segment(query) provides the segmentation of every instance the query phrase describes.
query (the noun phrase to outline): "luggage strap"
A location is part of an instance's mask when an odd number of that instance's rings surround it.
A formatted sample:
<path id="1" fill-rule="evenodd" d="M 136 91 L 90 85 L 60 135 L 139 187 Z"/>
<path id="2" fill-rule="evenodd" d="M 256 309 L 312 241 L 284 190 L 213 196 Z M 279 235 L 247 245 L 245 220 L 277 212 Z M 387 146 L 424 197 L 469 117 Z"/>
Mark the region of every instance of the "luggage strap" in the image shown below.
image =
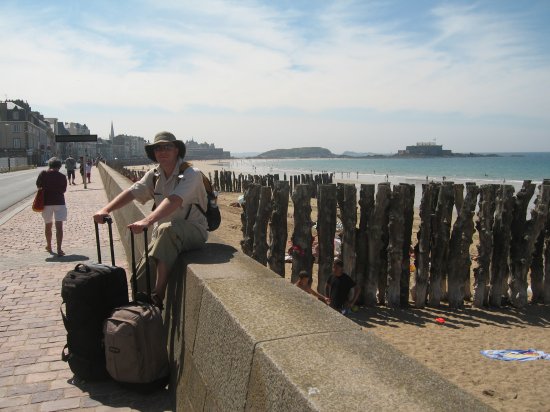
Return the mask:
<path id="1" fill-rule="evenodd" d="M 134 234 L 130 229 L 131 249 L 132 271 L 132 296 L 134 301 L 136 300 L 137 288 L 137 274 L 135 254 L 135 247 Z M 151 299 L 150 273 L 150 271 L 148 245 L 147 232 L 147 228 L 143 228 L 144 238 L 144 251 L 145 261 L 146 283 L 147 297 Z"/>
<path id="2" fill-rule="evenodd" d="M 69 330 L 69 327 L 68 320 L 64 312 L 63 311 L 63 305 L 65 302 L 63 301 L 60 306 L 60 311 L 64 325 L 66 330 Z"/>
<path id="3" fill-rule="evenodd" d="M 65 362 L 69 362 L 68 361 L 72 356 L 68 347 L 68 344 L 65 344 L 62 350 L 61 356 L 61 360 Z M 64 351 L 67 350 L 67 352 Z"/>

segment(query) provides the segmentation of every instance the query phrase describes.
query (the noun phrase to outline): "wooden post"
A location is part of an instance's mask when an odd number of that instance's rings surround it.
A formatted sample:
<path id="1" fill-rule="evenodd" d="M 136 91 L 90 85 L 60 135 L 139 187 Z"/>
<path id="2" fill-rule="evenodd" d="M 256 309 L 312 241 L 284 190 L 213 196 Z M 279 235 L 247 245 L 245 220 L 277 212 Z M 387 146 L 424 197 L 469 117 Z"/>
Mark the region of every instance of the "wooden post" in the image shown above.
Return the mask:
<path id="1" fill-rule="evenodd" d="M 260 191 L 260 185 L 252 183 L 245 189 L 244 202 L 242 206 L 243 210 L 241 215 L 241 219 L 243 226 L 243 239 L 241 242 L 241 246 L 243 253 L 252 257 L 254 241 L 254 225 L 257 214 Z"/>
<path id="2" fill-rule="evenodd" d="M 252 256 L 258 262 L 265 266 L 267 265 L 267 253 L 268 249 L 267 238 L 267 228 L 272 208 L 271 199 L 271 187 L 267 186 L 262 186 L 260 189 L 259 203 L 257 212 L 257 216 L 253 227 L 254 235 L 253 251 Z"/>
<path id="3" fill-rule="evenodd" d="M 305 270 L 310 274 L 313 266 L 312 245 L 311 218 L 311 187 L 307 184 L 296 185 L 296 189 L 292 195 L 292 199 L 294 204 L 294 231 L 291 238 L 294 247 L 296 248 L 293 254 L 291 280 L 293 283 L 298 280 L 300 271 Z"/>
<path id="4" fill-rule="evenodd" d="M 532 296 L 531 303 L 544 303 L 544 266 L 543 262 L 544 246 L 544 242 L 546 229 L 541 231 L 535 245 L 535 249 L 533 253 L 530 269 L 530 273 Z M 546 226 L 549 220 L 547 215 Z"/>
<path id="5" fill-rule="evenodd" d="M 359 200 L 360 212 L 360 217 L 359 226 L 356 239 L 356 272 L 357 282 L 361 292 L 358 300 L 358 304 L 362 304 L 366 301 L 365 296 L 365 290 L 369 264 L 368 257 L 368 241 L 367 228 L 371 221 L 374 211 L 374 204 L 375 184 L 361 184 L 360 189 L 360 196 Z"/>
<path id="6" fill-rule="evenodd" d="M 546 227 L 544 234 L 544 274 L 543 289 L 544 287 L 543 296 L 543 300 L 545 304 L 550 304 L 550 217 L 547 216 L 547 220 Z M 550 181 L 547 182 L 550 184 Z M 548 213 L 550 214 L 550 210 Z"/>
<path id="7" fill-rule="evenodd" d="M 341 188 L 342 198 L 337 199 L 341 213 L 341 219 L 343 227 L 342 250 L 341 257 L 344 263 L 344 272 L 348 274 L 355 282 L 356 280 L 355 268 L 356 260 L 355 252 L 357 215 L 357 191 L 354 184 L 338 184 L 338 187 Z"/>
<path id="8" fill-rule="evenodd" d="M 525 223 L 526 212 L 527 206 L 523 203 L 528 203 L 533 193 L 532 194 L 531 188 L 534 192 L 534 185 L 529 181 L 525 181 L 523 187 L 517 195 L 512 222 L 512 244 L 510 250 L 511 261 L 510 300 L 513 306 L 517 308 L 522 308 L 526 306 L 528 302 L 527 289 L 527 274 L 529 269 L 536 242 L 545 225 L 548 212 L 548 206 L 550 202 L 550 185 L 540 185 L 539 192 L 534 207 L 531 212 L 531 219 Z"/>
<path id="9" fill-rule="evenodd" d="M 493 245 L 493 230 L 495 207 L 496 207 L 495 200 L 497 185 L 491 184 L 481 185 L 478 214 L 477 212 L 476 226 L 479 236 L 479 241 L 477 247 L 478 254 L 476 267 L 474 269 L 474 285 L 473 306 L 479 308 L 488 304 L 488 289 L 487 285 L 490 277 L 490 270 L 491 256 Z"/>
<path id="10" fill-rule="evenodd" d="M 214 173 L 214 180 L 213 182 L 214 186 L 218 191 L 221 190 L 222 186 L 221 187 L 218 171 L 219 170 L 215 170 Z"/>
<path id="11" fill-rule="evenodd" d="M 219 179 L 220 187 L 220 191 L 223 192 L 227 192 L 227 188 L 225 184 L 225 172 L 223 169 L 220 173 L 220 181 Z"/>
<path id="12" fill-rule="evenodd" d="M 519 249 L 526 247 L 526 243 L 523 237 L 525 229 L 527 209 L 535 190 L 536 186 L 531 180 L 524 180 L 521 188 L 514 197 L 511 227 L 511 235 L 510 252 L 509 265 L 510 275 L 509 282 L 518 270 L 518 266 L 521 266 L 521 262 L 517 262 L 522 259 L 523 252 Z M 511 292 L 511 283 L 509 284 L 504 283 L 504 288 Z M 511 299 L 511 293 L 507 294 Z"/>
<path id="13" fill-rule="evenodd" d="M 391 196 L 391 190 L 390 183 L 385 182 L 378 184 L 374 213 L 367 227 L 368 240 L 368 258 L 369 264 L 365 290 L 364 289 L 365 303 L 368 306 L 375 306 L 377 302 L 377 289 L 378 291 L 378 302 L 382 304 L 385 302 L 385 295 L 387 280 L 387 253 L 388 231 L 388 223 L 389 219 L 388 212 Z"/>
<path id="14" fill-rule="evenodd" d="M 436 187 L 436 183 L 423 184 L 423 192 L 420 207 L 420 226 L 417 235 L 418 243 L 416 260 L 417 262 L 415 276 L 414 297 L 415 307 L 420 308 L 425 307 L 429 275 L 430 257 L 430 241 L 432 229 L 432 220 L 435 211 L 433 207 L 433 198 Z"/>
<path id="15" fill-rule="evenodd" d="M 439 190 L 437 206 L 435 212 L 435 216 L 432 228 L 433 237 L 432 256 L 432 262 L 430 274 L 429 297 L 429 304 L 432 306 L 439 306 L 443 295 L 444 288 L 442 284 L 446 276 L 446 272 L 447 268 L 446 261 L 448 254 L 448 249 L 454 199 L 454 186 L 452 182 L 443 182 Z"/>
<path id="16" fill-rule="evenodd" d="M 545 227 L 541 232 L 538 238 L 533 255 L 533 260 L 531 264 L 531 289 L 533 293 L 531 303 L 550 303 L 550 208 L 547 212 Z M 542 183 L 544 185 L 550 185 L 550 179 L 544 179 Z M 548 298 L 545 302 L 545 293 Z M 545 289 L 549 290 L 547 295 Z"/>
<path id="17" fill-rule="evenodd" d="M 276 181 L 274 188 L 273 195 L 270 231 L 270 245 L 268 253 L 268 264 L 270 269 L 285 278 L 285 262 L 286 244 L 288 235 L 287 218 L 289 195 L 289 183 L 285 181 Z"/>
<path id="18" fill-rule="evenodd" d="M 410 268 L 410 253 L 414 212 L 415 185 L 411 184 L 401 184 L 406 187 L 404 194 L 404 207 L 403 211 L 404 215 L 404 223 L 403 230 L 404 232 L 402 264 L 402 270 L 400 286 L 400 307 L 409 307 L 409 299 L 410 279 L 411 275 Z"/>
<path id="19" fill-rule="evenodd" d="M 503 283 L 507 277 L 508 271 L 508 263 L 511 235 L 511 225 L 514 201 L 513 197 L 514 189 L 512 185 L 501 185 L 497 192 L 493 229 L 493 248 L 491 260 L 490 274 L 491 276 L 489 288 L 489 304 L 492 306 L 500 307 L 502 302 L 502 298 L 505 291 Z"/>
<path id="20" fill-rule="evenodd" d="M 332 268 L 334 257 L 334 241 L 336 226 L 336 211 L 337 207 L 336 194 L 336 185 L 333 184 L 319 185 L 318 210 L 317 231 L 319 248 L 318 267 L 318 282 L 317 291 L 322 294 L 325 294 L 325 285 L 332 272 Z"/>
<path id="21" fill-rule="evenodd" d="M 448 265 L 447 269 L 448 277 L 448 297 L 449 307 L 455 309 L 460 309 L 464 307 L 465 289 L 465 284 L 469 277 L 471 262 L 469 250 L 471 245 L 474 228 L 473 218 L 475 211 L 479 189 L 473 182 L 466 185 L 467 193 L 452 230 L 449 246 Z"/>
<path id="22" fill-rule="evenodd" d="M 388 284 L 386 294 L 386 303 L 388 307 L 395 308 L 399 307 L 400 301 L 400 291 L 402 271 L 403 250 L 404 236 L 404 201 L 405 193 L 408 189 L 403 185 L 394 185 L 391 197 L 389 211 L 389 216 L 388 231 L 389 235 L 388 250 Z"/>
<path id="23" fill-rule="evenodd" d="M 454 200 L 457 216 L 459 215 L 463 205 L 464 201 L 464 185 L 462 184 L 455 184 L 454 187 Z"/>

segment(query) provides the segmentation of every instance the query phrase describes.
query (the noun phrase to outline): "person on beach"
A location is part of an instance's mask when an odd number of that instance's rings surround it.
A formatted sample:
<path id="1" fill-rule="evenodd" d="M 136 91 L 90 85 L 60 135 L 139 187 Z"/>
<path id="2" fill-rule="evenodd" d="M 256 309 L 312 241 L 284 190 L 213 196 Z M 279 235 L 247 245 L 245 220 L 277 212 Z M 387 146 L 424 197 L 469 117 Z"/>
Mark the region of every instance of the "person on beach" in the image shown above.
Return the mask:
<path id="1" fill-rule="evenodd" d="M 330 303 L 330 299 L 320 294 L 314 290 L 310 287 L 311 283 L 311 278 L 307 271 L 303 270 L 299 273 L 299 278 L 294 284 L 306 292 L 314 296 L 328 305 Z"/>
<path id="2" fill-rule="evenodd" d="M 44 208 L 42 215 L 45 225 L 46 251 L 52 255 L 52 233 L 53 221 L 55 221 L 56 235 L 57 256 L 64 256 L 65 252 L 62 249 L 63 233 L 63 222 L 67 220 L 67 210 L 64 195 L 67 188 L 67 177 L 59 171 L 62 165 L 62 161 L 55 157 L 48 159 L 48 170 L 40 173 L 36 181 L 36 187 L 44 189 Z"/>
<path id="3" fill-rule="evenodd" d="M 344 265 L 341 259 L 335 258 L 333 265 L 333 272 L 327 281 L 325 288 L 325 294 L 330 300 L 330 306 L 334 309 L 339 311 L 345 315 L 354 307 L 359 295 L 359 289 L 356 285 L 356 282 L 344 272 Z M 348 299 L 352 289 L 354 290 L 351 299 Z"/>
<path id="4" fill-rule="evenodd" d="M 146 173 L 143 178 L 121 193 L 105 206 L 94 214 L 94 220 L 99 223 L 104 223 L 104 219 L 112 212 L 124 206 L 135 199 L 143 204 L 154 198 L 155 206 L 147 217 L 129 224 L 128 228 L 135 234 L 142 233 L 144 229 L 154 225 L 152 240 L 149 246 L 149 253 L 151 265 L 152 302 L 162 309 L 170 271 L 180 253 L 202 247 L 206 242 L 208 235 L 206 218 L 197 206 L 199 204 L 203 211 L 207 209 L 207 196 L 201 172 L 183 160 L 186 152 L 185 144 L 169 132 L 163 131 L 156 135 L 152 144 L 145 145 L 145 150 L 148 157 L 159 165 Z M 145 262 L 143 257 L 137 266 L 137 280 L 139 284 L 139 290 L 145 290 Z"/>
<path id="5" fill-rule="evenodd" d="M 76 161 L 70 154 L 65 161 L 65 167 L 67 171 L 67 179 L 70 185 L 75 185 L 75 177 Z"/>

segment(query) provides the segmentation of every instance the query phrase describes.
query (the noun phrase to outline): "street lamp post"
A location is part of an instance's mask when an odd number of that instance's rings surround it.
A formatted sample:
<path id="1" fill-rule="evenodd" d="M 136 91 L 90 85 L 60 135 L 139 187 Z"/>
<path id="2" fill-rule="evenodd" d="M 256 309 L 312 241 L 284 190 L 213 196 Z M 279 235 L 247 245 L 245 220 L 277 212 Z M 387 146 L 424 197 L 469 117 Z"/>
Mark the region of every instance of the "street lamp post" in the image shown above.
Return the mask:
<path id="1" fill-rule="evenodd" d="M 85 149 L 85 154 L 83 158 L 83 175 L 84 185 L 84 189 L 87 189 L 86 169 L 87 164 L 88 150 L 86 146 Z"/>

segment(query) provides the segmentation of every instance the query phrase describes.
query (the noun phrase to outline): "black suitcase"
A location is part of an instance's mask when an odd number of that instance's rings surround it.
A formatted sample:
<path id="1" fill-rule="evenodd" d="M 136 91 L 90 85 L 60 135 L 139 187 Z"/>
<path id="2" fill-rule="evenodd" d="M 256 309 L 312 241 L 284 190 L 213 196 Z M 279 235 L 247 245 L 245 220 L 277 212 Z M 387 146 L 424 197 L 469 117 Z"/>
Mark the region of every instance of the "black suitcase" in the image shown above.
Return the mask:
<path id="1" fill-rule="evenodd" d="M 87 264 L 81 263 L 77 264 L 74 270 L 69 271 L 62 282 L 61 295 L 63 301 L 61 307 L 61 313 L 67 333 L 67 342 L 62 352 L 62 360 L 68 362 L 71 371 L 80 379 L 88 381 L 101 380 L 109 377 L 105 366 L 105 354 L 103 342 L 103 323 L 115 308 L 129 303 L 126 273 L 123 268 L 115 266 L 112 230 L 112 220 L 109 216 L 105 220 L 108 225 L 112 265 L 101 264 L 101 255 L 98 225 L 95 221 L 95 228 L 98 258 L 98 263 Z"/>

